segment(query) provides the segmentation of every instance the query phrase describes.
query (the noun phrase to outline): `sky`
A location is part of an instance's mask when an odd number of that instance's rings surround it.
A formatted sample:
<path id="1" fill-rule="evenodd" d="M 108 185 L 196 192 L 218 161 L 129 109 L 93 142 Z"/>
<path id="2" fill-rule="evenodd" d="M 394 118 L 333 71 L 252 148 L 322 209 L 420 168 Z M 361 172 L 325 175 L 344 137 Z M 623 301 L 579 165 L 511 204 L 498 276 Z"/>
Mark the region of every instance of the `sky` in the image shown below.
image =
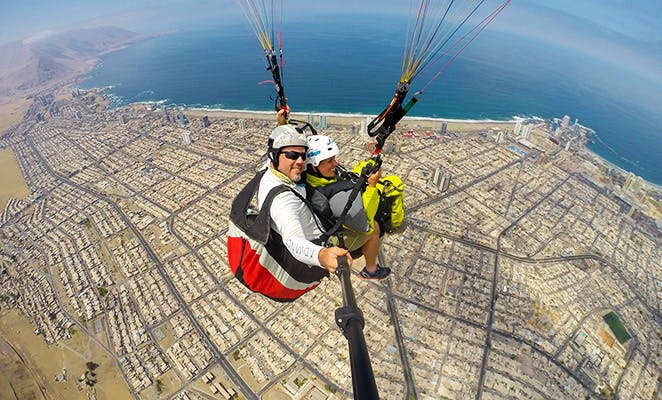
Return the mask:
<path id="1" fill-rule="evenodd" d="M 626 63 L 648 80 L 660 80 L 662 65 L 662 0 L 514 0 L 493 24 L 494 29 L 501 29 L 570 47 L 613 63 Z M 0 43 L 38 37 L 78 27 L 113 25 L 142 33 L 151 33 L 237 20 L 241 15 L 235 0 L 21 0 L 4 3 L 0 17 Z M 284 0 L 287 18 L 304 18 L 308 15 L 331 14 L 350 14 L 358 18 L 362 15 L 369 17 L 380 13 L 409 15 L 410 0 L 337 0 L 322 2 L 303 0 Z"/>
<path id="2" fill-rule="evenodd" d="M 548 42 L 579 52 L 628 71 L 628 79 L 637 79 L 639 84 L 662 88 L 662 0 L 514 0 L 489 28 Z M 22 0 L 5 2 L 0 13 L 0 44 L 10 41 L 32 39 L 75 28 L 112 25 L 145 34 L 244 21 L 235 0 Z M 285 18 L 290 21 L 329 15 L 331 21 L 335 15 L 348 15 L 356 19 L 377 17 L 381 14 L 410 15 L 411 0 L 337 0 L 322 2 L 306 0 L 284 0 Z M 430 0 L 439 4 L 443 0 Z"/>
<path id="3" fill-rule="evenodd" d="M 0 43 L 24 38 L 48 31 L 60 31 L 76 26 L 91 26 L 110 23 L 131 29 L 156 29 L 160 26 L 165 29 L 199 19 L 218 20 L 235 16 L 238 10 L 234 0 L 23 0 L 4 3 L 0 17 Z M 601 28 L 637 40 L 657 44 L 659 53 L 662 43 L 662 3 L 658 0 L 630 0 L 626 1 L 612 0 L 514 0 L 509 6 L 507 14 L 535 17 L 539 21 L 557 22 L 562 26 L 568 22 L 569 17 L 575 17 L 574 23 L 585 24 L 587 29 Z M 288 12 L 309 13 L 339 12 L 363 14 L 374 13 L 409 13 L 410 2 L 405 0 L 338 0 L 323 2 L 316 2 L 305 0 L 285 0 L 285 8 Z M 529 24 L 531 30 L 549 30 L 550 26 L 536 26 Z"/>

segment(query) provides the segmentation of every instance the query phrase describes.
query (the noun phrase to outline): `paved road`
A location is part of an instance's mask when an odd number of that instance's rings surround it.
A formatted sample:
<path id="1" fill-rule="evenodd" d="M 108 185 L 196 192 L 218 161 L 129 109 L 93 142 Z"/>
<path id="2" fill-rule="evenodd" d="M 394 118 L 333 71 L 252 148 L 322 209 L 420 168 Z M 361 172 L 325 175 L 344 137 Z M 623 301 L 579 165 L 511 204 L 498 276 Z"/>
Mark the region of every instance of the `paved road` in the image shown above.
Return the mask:
<path id="1" fill-rule="evenodd" d="M 220 364 L 227 373 L 234 385 L 240 389 L 246 396 L 249 399 L 257 400 L 257 397 L 245 381 L 239 375 L 229 362 L 213 343 L 203 329 L 184 300 L 172 281 L 165 271 L 161 262 L 140 232 L 133 224 L 130 220 L 115 203 L 106 197 L 86 187 L 80 185 L 66 178 L 55 172 L 41 155 L 31 139 L 29 139 L 29 145 L 51 175 L 75 188 L 85 192 L 96 198 L 106 202 L 111 206 L 133 233 L 145 250 L 150 258 L 155 264 L 157 270 L 175 298 L 178 306 L 186 315 L 203 342 L 212 353 L 216 362 Z"/>

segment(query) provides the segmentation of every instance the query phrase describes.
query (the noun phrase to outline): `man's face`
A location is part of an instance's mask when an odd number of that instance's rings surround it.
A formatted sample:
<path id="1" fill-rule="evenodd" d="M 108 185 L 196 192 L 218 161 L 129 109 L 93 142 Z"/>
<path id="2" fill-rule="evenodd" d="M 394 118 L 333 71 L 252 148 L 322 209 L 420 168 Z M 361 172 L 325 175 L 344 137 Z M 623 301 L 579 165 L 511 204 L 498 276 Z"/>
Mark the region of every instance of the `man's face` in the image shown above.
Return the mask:
<path id="1" fill-rule="evenodd" d="M 304 169 L 305 165 L 306 148 L 302 146 L 289 146 L 280 149 L 278 164 L 278 170 L 290 178 L 293 182 L 298 182 Z M 296 160 L 291 158 L 296 157 Z"/>
<path id="2" fill-rule="evenodd" d="M 335 156 L 324 160 L 319 163 L 318 168 L 319 173 L 323 176 L 327 178 L 333 178 L 335 175 L 335 168 L 337 167 L 338 163 Z"/>

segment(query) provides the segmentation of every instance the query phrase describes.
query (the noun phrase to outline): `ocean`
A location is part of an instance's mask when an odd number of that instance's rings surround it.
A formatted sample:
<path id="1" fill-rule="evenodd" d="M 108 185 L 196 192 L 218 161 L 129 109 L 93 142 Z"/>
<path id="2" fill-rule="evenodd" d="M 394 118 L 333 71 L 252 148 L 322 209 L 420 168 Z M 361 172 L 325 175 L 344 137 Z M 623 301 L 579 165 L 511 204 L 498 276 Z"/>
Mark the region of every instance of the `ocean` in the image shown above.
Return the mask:
<path id="1" fill-rule="evenodd" d="M 658 104 L 652 106 L 636 93 L 654 90 L 624 71 L 573 51 L 503 32 L 485 31 L 429 87 L 408 115 L 439 118 L 483 120 L 510 120 L 516 117 L 562 118 L 565 114 L 596 131 L 595 137 L 589 148 L 608 161 L 651 182 L 662 185 L 662 169 L 657 165 L 662 150 L 662 118 Z M 100 65 L 80 84 L 81 88 L 110 86 L 115 105 L 151 101 L 169 105 L 246 110 L 273 110 L 273 84 L 263 82 L 271 78 L 265 64 L 263 51 L 247 25 L 241 21 L 234 24 L 199 29 L 191 28 L 140 42 L 102 57 Z M 406 24 L 406 20 L 386 19 L 366 23 L 362 20 L 342 19 L 332 25 L 314 20 L 300 21 L 283 26 L 284 55 L 283 82 L 292 111 L 367 114 L 378 114 L 390 100 L 400 75 Z M 410 93 L 420 90 L 442 66 L 413 82 Z"/>

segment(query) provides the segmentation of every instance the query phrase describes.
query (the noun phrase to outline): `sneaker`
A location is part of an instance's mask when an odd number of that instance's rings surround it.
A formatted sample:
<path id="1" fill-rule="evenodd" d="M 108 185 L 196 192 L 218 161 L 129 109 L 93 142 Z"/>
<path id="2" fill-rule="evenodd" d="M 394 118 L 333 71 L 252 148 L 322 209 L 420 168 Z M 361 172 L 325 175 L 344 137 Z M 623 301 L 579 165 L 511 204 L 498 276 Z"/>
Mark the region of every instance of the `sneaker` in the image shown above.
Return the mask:
<path id="1" fill-rule="evenodd" d="M 387 278 L 391 272 L 390 268 L 386 267 L 382 267 L 378 265 L 376 271 L 373 273 L 368 272 L 366 268 L 364 267 L 359 274 L 360 278 L 367 280 L 381 280 Z"/>

